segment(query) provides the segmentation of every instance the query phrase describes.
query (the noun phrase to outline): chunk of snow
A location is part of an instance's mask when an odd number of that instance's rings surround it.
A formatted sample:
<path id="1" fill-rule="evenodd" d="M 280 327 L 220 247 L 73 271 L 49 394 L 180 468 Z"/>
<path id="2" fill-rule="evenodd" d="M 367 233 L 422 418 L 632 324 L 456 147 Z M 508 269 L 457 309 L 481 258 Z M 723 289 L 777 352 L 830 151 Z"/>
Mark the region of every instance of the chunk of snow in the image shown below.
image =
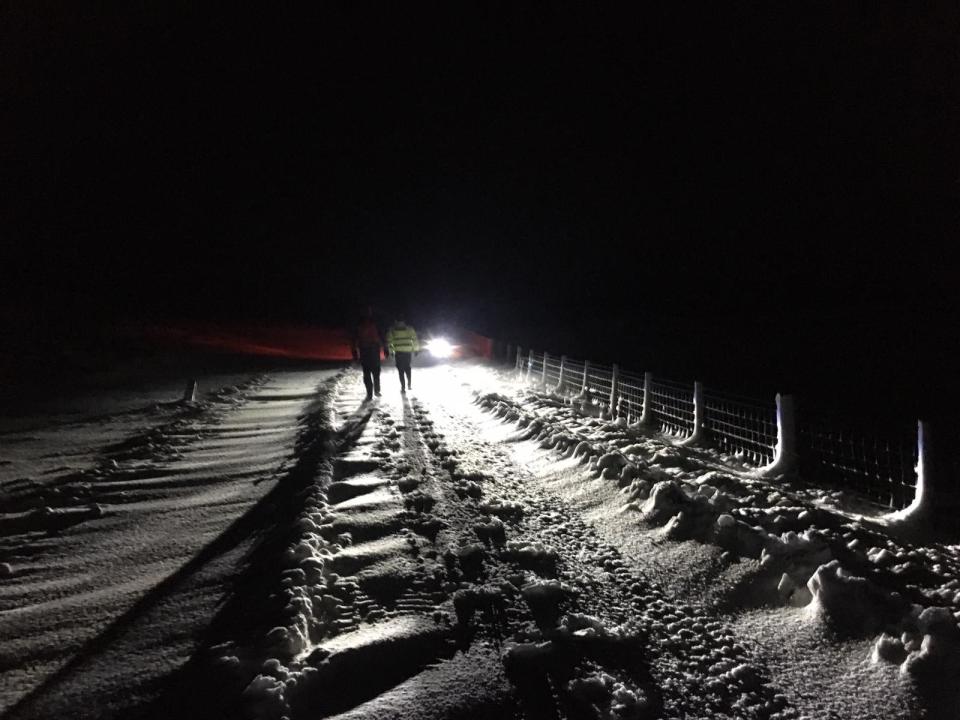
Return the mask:
<path id="1" fill-rule="evenodd" d="M 951 610 L 945 607 L 928 607 L 921 612 L 917 620 L 917 624 L 920 630 L 925 634 L 930 634 L 954 638 L 960 635 L 956 621 Z"/>
<path id="2" fill-rule="evenodd" d="M 906 657 L 907 653 L 900 638 L 883 633 L 875 642 L 871 655 L 871 662 L 876 663 L 884 662 L 897 665 L 901 664 Z"/>
<path id="3" fill-rule="evenodd" d="M 680 512 L 670 518 L 663 529 L 664 534 L 668 537 L 675 540 L 685 539 L 689 533 L 689 523 L 684 513 Z"/>
<path id="4" fill-rule="evenodd" d="M 905 610 L 905 604 L 902 598 L 884 591 L 862 577 L 854 576 L 844 570 L 838 561 L 834 560 L 818 568 L 808 582 L 808 588 L 813 598 L 810 607 L 838 630 L 852 634 L 869 633 L 897 620 Z"/>
<path id="5" fill-rule="evenodd" d="M 901 673 L 914 675 L 930 673 L 934 673 L 943 666 L 945 658 L 952 652 L 957 652 L 956 644 L 948 641 L 937 635 L 924 635 L 919 649 L 909 653 L 900 668 Z"/>
<path id="6" fill-rule="evenodd" d="M 600 469 L 612 469 L 618 472 L 628 461 L 621 453 L 616 452 L 612 453 L 608 453 L 601 456 L 597 463 L 597 467 Z"/>
<path id="7" fill-rule="evenodd" d="M 868 559 L 872 562 L 877 565 L 883 566 L 891 564 L 894 559 L 894 557 L 890 551 L 886 549 L 872 548 L 867 554 Z"/>
<path id="8" fill-rule="evenodd" d="M 482 520 L 474 525 L 474 530 L 479 538 L 485 542 L 492 542 L 500 545 L 505 539 L 505 526 L 502 520 L 497 517 L 491 517 L 486 520 Z"/>
<path id="9" fill-rule="evenodd" d="M 476 610 L 488 610 L 500 604 L 502 600 L 503 587 L 491 585 L 483 585 L 466 588 L 456 591 L 453 595 L 453 602 L 458 621 L 462 625 L 467 625 Z"/>
<path id="10" fill-rule="evenodd" d="M 639 479 L 633 481 L 629 487 L 624 490 L 628 496 L 628 501 L 643 500 L 649 497 L 651 486 L 650 482 L 644 479 Z"/>
<path id="11" fill-rule="evenodd" d="M 507 546 L 507 556 L 527 566 L 540 567 L 551 567 L 555 565 L 558 555 L 553 549 L 539 543 L 522 541 L 508 541 Z"/>
<path id="12" fill-rule="evenodd" d="M 789 597 L 797 587 L 796 583 L 792 579 L 787 573 L 783 573 L 777 589 L 781 596 L 785 598 Z"/>
<path id="13" fill-rule="evenodd" d="M 676 481 L 670 480 L 663 480 L 654 485 L 648 498 L 642 507 L 642 511 L 646 514 L 656 516 L 674 515 L 679 510 L 690 502 Z"/>
<path id="14" fill-rule="evenodd" d="M 480 505 L 480 510 L 486 514 L 508 519 L 518 519 L 523 516 L 525 508 L 521 503 L 503 500 L 490 500 Z"/>
<path id="15" fill-rule="evenodd" d="M 736 526 L 736 521 L 731 515 L 727 514 L 722 514 L 718 516 L 716 522 L 717 526 L 722 529 L 728 529 L 732 528 Z"/>
<path id="16" fill-rule="evenodd" d="M 740 664 L 729 671 L 728 676 L 745 689 L 750 690 L 758 688 L 761 683 L 760 679 L 755 669 L 751 666 L 747 664 Z"/>
<path id="17" fill-rule="evenodd" d="M 526 600 L 559 600 L 565 594 L 566 589 L 559 580 L 537 580 L 523 586 L 521 593 Z"/>
<path id="18" fill-rule="evenodd" d="M 551 641 L 536 643 L 515 643 L 507 645 L 502 657 L 503 662 L 507 670 L 541 664 L 553 652 L 554 647 Z"/>
<path id="19" fill-rule="evenodd" d="M 589 702 L 594 703 L 600 702 L 608 697 L 613 687 L 614 682 L 614 678 L 605 673 L 598 673 L 582 678 L 576 678 L 568 683 L 568 689 L 572 695 L 579 697 Z"/>

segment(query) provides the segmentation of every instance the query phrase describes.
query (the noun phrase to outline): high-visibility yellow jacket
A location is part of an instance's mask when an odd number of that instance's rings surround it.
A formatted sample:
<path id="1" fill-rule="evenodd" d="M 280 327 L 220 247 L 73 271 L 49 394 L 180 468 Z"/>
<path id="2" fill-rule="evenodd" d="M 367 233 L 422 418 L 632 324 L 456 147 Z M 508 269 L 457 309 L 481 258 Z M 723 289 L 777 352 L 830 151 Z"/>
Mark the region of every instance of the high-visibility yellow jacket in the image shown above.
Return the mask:
<path id="1" fill-rule="evenodd" d="M 418 352 L 420 347 L 416 332 L 413 328 L 401 322 L 396 322 L 389 330 L 387 336 L 387 341 L 390 351 L 394 353 L 399 352 Z"/>

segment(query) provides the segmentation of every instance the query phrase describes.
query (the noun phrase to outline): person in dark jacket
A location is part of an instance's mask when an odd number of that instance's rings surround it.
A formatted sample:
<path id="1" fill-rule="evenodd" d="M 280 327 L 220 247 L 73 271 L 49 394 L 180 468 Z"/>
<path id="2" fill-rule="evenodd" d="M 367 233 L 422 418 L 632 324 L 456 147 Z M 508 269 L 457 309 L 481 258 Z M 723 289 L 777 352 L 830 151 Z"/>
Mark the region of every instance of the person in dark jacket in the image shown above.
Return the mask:
<path id="1" fill-rule="evenodd" d="M 412 388 L 411 373 L 411 359 L 413 354 L 419 354 L 420 347 L 418 338 L 415 329 L 404 322 L 402 318 L 395 321 L 388 332 L 387 339 L 389 351 L 394 353 L 401 386 L 401 392 L 405 392 L 407 387 Z"/>
<path id="2" fill-rule="evenodd" d="M 363 373 L 363 380 L 366 390 L 366 400 L 371 400 L 374 395 L 380 397 L 381 349 L 387 357 L 386 346 L 383 341 L 380 331 L 373 317 L 372 310 L 368 308 L 358 325 L 355 333 L 352 351 L 354 359 L 360 361 Z"/>

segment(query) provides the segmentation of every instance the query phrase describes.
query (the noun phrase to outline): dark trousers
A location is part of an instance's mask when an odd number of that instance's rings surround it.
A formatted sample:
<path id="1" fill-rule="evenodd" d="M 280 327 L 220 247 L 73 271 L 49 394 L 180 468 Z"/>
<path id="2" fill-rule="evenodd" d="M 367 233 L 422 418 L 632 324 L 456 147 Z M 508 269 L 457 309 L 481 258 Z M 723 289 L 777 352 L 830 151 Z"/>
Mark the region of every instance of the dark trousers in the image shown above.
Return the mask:
<path id="1" fill-rule="evenodd" d="M 365 386 L 368 400 L 371 398 L 374 392 L 380 394 L 380 380 L 381 368 L 379 362 L 375 365 L 362 364 L 363 376 L 363 381 Z"/>
<path id="2" fill-rule="evenodd" d="M 368 400 L 371 398 L 374 392 L 380 394 L 380 375 L 381 371 L 380 358 L 380 347 L 373 348 L 360 348 L 360 358 L 363 374 L 363 381 L 365 386 Z"/>
<path id="3" fill-rule="evenodd" d="M 405 378 L 406 380 L 406 386 L 412 387 L 411 374 L 411 363 L 412 353 L 408 352 L 395 352 L 396 365 L 400 380 L 401 388 L 405 388 Z"/>

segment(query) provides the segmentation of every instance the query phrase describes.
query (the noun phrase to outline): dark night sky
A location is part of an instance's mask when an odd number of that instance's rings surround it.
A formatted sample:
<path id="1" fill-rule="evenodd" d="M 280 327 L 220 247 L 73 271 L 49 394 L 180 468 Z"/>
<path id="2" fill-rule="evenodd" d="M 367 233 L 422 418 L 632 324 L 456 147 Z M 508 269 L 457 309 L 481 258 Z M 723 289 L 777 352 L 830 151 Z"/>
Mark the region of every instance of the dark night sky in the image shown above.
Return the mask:
<path id="1" fill-rule="evenodd" d="M 4 299 L 45 316 L 87 311 L 158 318 L 261 318 L 315 322 L 339 321 L 368 298 L 386 310 L 400 302 L 422 315 L 455 316 L 490 334 L 609 359 L 636 358 L 636 366 L 729 377 L 757 372 L 788 379 L 812 365 L 889 382 L 888 369 L 941 375 L 954 367 L 958 314 L 955 286 L 960 158 L 960 14 L 955 3 L 754 2 L 634 4 L 630 11 L 597 8 L 594 3 L 315 3 L 248 10 L 223 4 L 149 1 L 96 11 L 73 3 L 9 2 L 0 11 Z"/>

